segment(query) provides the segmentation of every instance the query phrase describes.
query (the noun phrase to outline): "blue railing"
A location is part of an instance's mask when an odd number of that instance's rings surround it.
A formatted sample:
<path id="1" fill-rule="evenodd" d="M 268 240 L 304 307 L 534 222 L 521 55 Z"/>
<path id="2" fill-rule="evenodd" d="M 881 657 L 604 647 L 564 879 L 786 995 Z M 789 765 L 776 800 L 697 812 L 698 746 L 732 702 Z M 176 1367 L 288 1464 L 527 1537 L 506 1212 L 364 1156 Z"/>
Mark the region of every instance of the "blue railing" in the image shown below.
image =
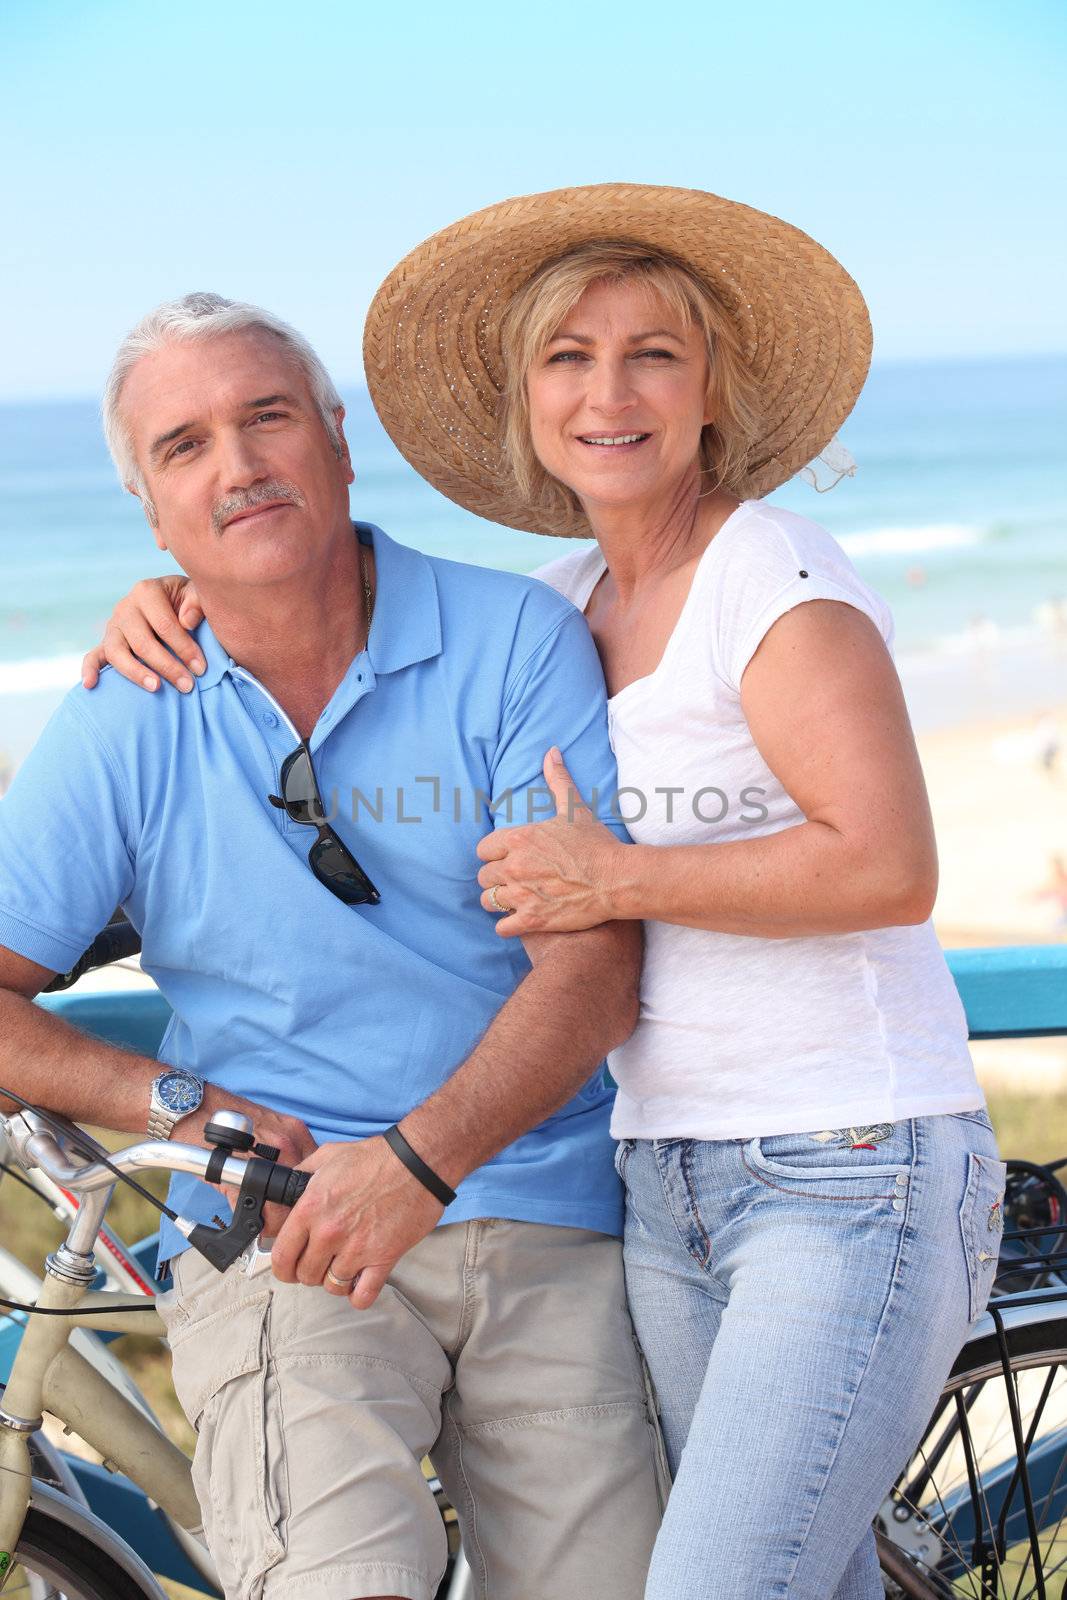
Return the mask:
<path id="1" fill-rule="evenodd" d="M 970 1035 L 974 1040 L 1067 1034 L 1067 944 L 965 949 L 948 952 L 948 961 L 967 1014 Z M 69 1022 L 114 1043 L 154 1056 L 171 1014 L 166 1002 L 157 990 L 121 991 L 83 994 L 76 990 L 39 999 L 40 1004 L 62 1015 Z"/>

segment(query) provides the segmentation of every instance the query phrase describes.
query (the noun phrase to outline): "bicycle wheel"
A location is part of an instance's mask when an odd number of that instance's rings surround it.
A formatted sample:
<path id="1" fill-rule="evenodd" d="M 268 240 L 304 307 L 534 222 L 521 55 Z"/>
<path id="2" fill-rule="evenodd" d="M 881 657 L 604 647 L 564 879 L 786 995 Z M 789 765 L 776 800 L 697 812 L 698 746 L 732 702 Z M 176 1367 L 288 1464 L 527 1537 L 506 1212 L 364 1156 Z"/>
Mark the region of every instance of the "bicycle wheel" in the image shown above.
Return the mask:
<path id="1" fill-rule="evenodd" d="M 1058 1304 L 1032 1322 L 1006 1328 L 1009 1359 L 1007 1376 L 995 1332 L 969 1343 L 961 1353 L 925 1435 L 876 1520 L 885 1590 L 895 1600 L 1031 1600 L 1031 1596 L 1059 1600 L 1067 1594 L 1067 1308 Z"/>
<path id="2" fill-rule="evenodd" d="M 161 1590 L 134 1577 L 87 1534 L 69 1526 L 40 1508 L 29 1508 L 7 1582 L 3 1590 L 4 1600 L 158 1600 Z"/>

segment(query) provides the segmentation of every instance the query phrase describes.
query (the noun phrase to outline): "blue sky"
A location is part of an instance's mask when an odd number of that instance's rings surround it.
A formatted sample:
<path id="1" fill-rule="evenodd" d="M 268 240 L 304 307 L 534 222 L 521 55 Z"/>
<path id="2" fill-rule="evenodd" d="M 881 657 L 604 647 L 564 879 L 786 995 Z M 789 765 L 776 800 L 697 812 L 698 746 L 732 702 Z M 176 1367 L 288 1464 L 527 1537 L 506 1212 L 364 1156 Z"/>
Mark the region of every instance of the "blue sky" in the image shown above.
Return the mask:
<path id="1" fill-rule="evenodd" d="M 319 0 L 190 0 L 169 9 L 121 0 L 1 0 L 0 112 L 5 194 L 0 263 L 5 323 L 0 398 L 97 392 L 120 335 L 151 304 L 189 289 L 210 287 L 273 307 L 309 335 L 342 383 L 358 379 L 361 320 L 376 286 L 398 257 L 439 226 L 509 194 L 614 178 L 707 188 L 783 216 L 815 236 L 843 260 L 869 298 L 880 359 L 1067 350 L 1064 302 L 1067 9 L 1059 0 L 808 1 L 575 4 L 571 1 L 380 5 Z"/>

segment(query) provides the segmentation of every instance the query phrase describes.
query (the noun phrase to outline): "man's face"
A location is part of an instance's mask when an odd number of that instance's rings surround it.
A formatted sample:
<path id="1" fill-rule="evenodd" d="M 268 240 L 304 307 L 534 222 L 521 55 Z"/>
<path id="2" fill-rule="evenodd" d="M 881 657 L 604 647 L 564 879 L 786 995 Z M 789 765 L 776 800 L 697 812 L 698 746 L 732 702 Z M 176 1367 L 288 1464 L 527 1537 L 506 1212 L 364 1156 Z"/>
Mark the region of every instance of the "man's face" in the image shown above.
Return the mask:
<path id="1" fill-rule="evenodd" d="M 285 581 L 314 568 L 333 539 L 348 525 L 347 489 L 354 476 L 346 449 L 340 458 L 316 408 L 302 372 L 276 336 L 255 330 L 196 341 L 171 342 L 138 361 L 127 378 L 121 396 L 121 409 L 131 429 L 135 454 L 156 510 L 155 539 L 198 584 L 268 584 Z"/>

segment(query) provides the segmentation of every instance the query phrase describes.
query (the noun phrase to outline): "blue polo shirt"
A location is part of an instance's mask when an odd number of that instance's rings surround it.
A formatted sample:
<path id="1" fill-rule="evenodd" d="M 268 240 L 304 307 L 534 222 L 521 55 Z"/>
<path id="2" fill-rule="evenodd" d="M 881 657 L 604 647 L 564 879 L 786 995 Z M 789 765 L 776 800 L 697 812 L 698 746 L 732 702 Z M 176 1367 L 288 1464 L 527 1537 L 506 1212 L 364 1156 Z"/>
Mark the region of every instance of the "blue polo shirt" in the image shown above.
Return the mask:
<path id="1" fill-rule="evenodd" d="M 308 740 L 330 820 L 382 894 L 378 906 L 347 907 L 316 880 L 306 860 L 315 833 L 267 803 L 297 736 L 279 706 L 223 650 L 205 621 L 197 635 L 208 668 L 188 696 L 166 688 L 150 696 L 109 670 L 91 694 L 79 686 L 62 702 L 0 805 L 0 943 L 50 969 L 67 970 L 120 903 L 143 938 L 142 963 L 174 1010 L 158 1057 L 306 1122 L 317 1142 L 368 1137 L 396 1122 L 439 1087 L 467 1056 L 530 967 L 520 940 L 501 940 L 478 898 L 476 843 L 489 830 L 553 814 L 541 769 L 546 750 L 558 743 L 583 793 L 599 792 L 605 822 L 616 783 L 600 665 L 586 625 L 572 605 L 538 580 L 427 557 L 360 523 L 357 536 L 374 547 L 378 595 L 367 648 L 354 659 Z M 611 1094 L 600 1069 L 567 1105 L 463 1181 L 447 1221 L 493 1216 L 620 1232 L 621 1201 L 608 1130 Z M 219 1191 L 181 1175 L 171 1185 L 171 1204 L 185 1217 L 207 1221 L 221 1208 Z M 165 1223 L 160 1254 L 179 1254 L 185 1241 Z"/>

